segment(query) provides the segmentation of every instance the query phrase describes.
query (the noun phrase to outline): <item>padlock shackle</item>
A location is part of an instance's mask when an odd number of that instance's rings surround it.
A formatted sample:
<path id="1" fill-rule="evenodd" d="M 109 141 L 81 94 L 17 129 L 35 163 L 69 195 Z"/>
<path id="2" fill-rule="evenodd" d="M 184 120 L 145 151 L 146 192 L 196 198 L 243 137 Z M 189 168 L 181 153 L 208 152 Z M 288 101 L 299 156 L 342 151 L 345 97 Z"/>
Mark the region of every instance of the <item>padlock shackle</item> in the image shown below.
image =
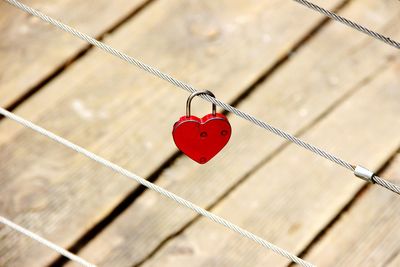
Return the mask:
<path id="1" fill-rule="evenodd" d="M 192 99 L 196 96 L 204 94 L 208 95 L 214 98 L 215 98 L 215 95 L 211 92 L 207 90 L 203 91 L 198 91 L 193 93 L 188 97 L 186 105 L 186 117 L 190 117 L 191 115 L 191 105 Z M 213 102 L 212 104 L 212 115 L 215 116 L 216 114 L 216 106 Z"/>

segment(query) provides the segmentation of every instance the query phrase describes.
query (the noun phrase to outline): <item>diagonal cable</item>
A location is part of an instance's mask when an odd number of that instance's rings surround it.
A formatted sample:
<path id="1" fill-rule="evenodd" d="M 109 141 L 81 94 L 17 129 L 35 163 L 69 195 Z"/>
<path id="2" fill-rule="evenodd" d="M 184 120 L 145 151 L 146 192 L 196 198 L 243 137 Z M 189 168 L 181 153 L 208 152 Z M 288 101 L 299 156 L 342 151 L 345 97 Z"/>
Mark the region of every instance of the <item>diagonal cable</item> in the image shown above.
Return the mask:
<path id="1" fill-rule="evenodd" d="M 11 228 L 36 241 L 42 244 L 55 251 L 69 259 L 83 266 L 88 267 L 95 267 L 95 265 L 90 263 L 78 256 L 66 250 L 61 247 L 42 237 L 32 232 L 13 222 L 0 215 L 0 223 L 6 225 Z"/>
<path id="2" fill-rule="evenodd" d="M 141 184 L 154 191 L 159 193 L 172 200 L 217 223 L 228 228 L 237 233 L 284 257 L 304 267 L 310 267 L 315 266 L 310 263 L 301 259 L 287 251 L 240 227 L 221 217 L 214 214 L 179 196 L 157 185 L 152 183 L 141 177 L 125 169 L 120 166 L 105 159 L 71 142 L 37 125 L 14 114 L 0 107 L 0 114 L 22 125 L 27 128 L 29 128 L 71 149 L 76 152 L 85 156 L 90 159 L 95 161 L 108 168 Z"/>
<path id="3" fill-rule="evenodd" d="M 394 40 L 379 33 L 369 29 L 361 25 L 341 16 L 335 13 L 321 7 L 306 0 L 292 0 L 307 7 L 312 10 L 316 11 L 332 19 L 350 27 L 370 36 L 381 41 L 398 49 L 400 49 L 400 42 Z"/>
<path id="4" fill-rule="evenodd" d="M 198 91 L 196 88 L 173 77 L 124 53 L 77 30 L 36 10 L 16 0 L 3 0 L 10 4 L 57 27 L 58 28 L 75 36 L 111 54 L 147 72 L 170 83 L 191 93 Z M 200 95 L 200 97 L 223 108 L 224 109 L 248 121 L 306 149 L 339 165 L 355 173 L 355 171 L 357 166 L 351 164 L 330 153 L 319 148 L 302 140 L 255 117 L 215 98 L 205 95 Z M 365 180 L 371 183 L 376 183 L 387 189 L 392 191 L 400 195 L 400 187 L 380 178 L 375 181 L 372 176 L 377 177 L 374 173 L 371 177 L 360 177 L 356 172 L 356 176 Z"/>

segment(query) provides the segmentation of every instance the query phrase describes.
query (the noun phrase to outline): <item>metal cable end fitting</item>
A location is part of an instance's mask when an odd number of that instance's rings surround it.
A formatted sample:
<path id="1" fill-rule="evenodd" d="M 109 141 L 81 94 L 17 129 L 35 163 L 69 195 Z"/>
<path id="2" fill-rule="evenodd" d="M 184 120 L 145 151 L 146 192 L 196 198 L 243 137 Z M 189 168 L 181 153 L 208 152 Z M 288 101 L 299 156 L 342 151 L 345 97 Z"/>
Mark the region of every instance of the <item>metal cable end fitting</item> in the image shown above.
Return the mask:
<path id="1" fill-rule="evenodd" d="M 371 183 L 375 183 L 373 179 L 373 178 L 375 175 L 375 173 L 361 166 L 357 165 L 355 168 L 354 173 L 355 176 L 364 180 Z"/>

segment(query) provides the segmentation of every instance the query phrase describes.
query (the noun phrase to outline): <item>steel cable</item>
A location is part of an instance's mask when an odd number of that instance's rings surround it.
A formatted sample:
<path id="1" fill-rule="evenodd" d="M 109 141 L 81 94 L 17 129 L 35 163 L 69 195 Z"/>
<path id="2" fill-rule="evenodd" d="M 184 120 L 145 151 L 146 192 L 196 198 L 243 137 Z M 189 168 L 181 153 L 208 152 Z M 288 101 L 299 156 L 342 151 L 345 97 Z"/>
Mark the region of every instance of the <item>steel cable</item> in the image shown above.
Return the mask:
<path id="1" fill-rule="evenodd" d="M 5 116 L 19 123 L 52 139 L 121 174 L 136 181 L 145 186 L 208 218 L 213 221 L 222 225 L 297 263 L 303 266 L 313 266 L 313 265 L 253 234 L 212 213 L 207 211 L 192 203 L 132 173 L 127 170 L 96 155 L 44 129 L 9 112 L 0 107 L 0 113 Z M 198 91 L 194 87 L 156 69 L 83 33 L 17 1 L 13 0 L 3 0 L 10 4 L 55 26 L 99 48 L 164 80 L 191 93 Z M 318 155 L 354 172 L 355 166 L 292 135 L 281 130 L 217 99 L 203 94 L 202 98 L 221 107 L 226 110 L 263 128 Z M 384 42 L 399 49 L 400 43 L 373 31 L 305 0 L 293 0 L 327 16 Z M 15 229 L 57 251 L 61 254 L 85 266 L 94 266 L 75 255 L 38 236 L 0 216 L 0 222 L 6 224 Z M 377 176 L 373 176 L 372 181 L 400 195 L 400 187 L 389 182 Z"/>
<path id="2" fill-rule="evenodd" d="M 350 27 L 370 36 L 381 41 L 398 49 L 400 49 L 400 42 L 398 42 L 392 39 L 374 31 L 367 28 L 361 25 L 332 12 L 317 5 L 305 0 L 292 0 L 294 1 L 305 6 L 326 16 L 332 19 Z"/>
<path id="3" fill-rule="evenodd" d="M 173 77 L 128 55 L 81 32 L 34 9 L 16 0 L 3 0 L 10 4 L 59 28 L 60 29 L 72 34 L 81 39 L 117 57 L 127 62 L 140 68 L 145 71 L 170 83 L 191 93 L 198 91 L 196 88 Z M 353 172 L 355 171 L 355 166 L 340 158 L 300 139 L 259 119 L 217 99 L 206 95 L 200 95 L 200 97 L 223 108 L 224 109 L 250 122 L 306 149 L 339 165 Z M 295 0 L 294 1 L 300 2 L 311 8 L 316 9 L 323 13 L 324 12 L 333 16 L 334 13 L 329 12 L 324 9 L 312 4 L 309 1 Z M 397 185 L 396 187 L 391 186 L 389 182 L 383 182 L 381 177 L 378 184 L 400 195 L 400 191 Z"/>
<path id="4" fill-rule="evenodd" d="M 60 144 L 64 145 L 72 150 L 85 156 L 92 160 L 97 162 L 124 176 L 129 178 L 158 193 L 184 206 L 209 219 L 232 230 L 237 233 L 284 257 L 302 266 L 309 267 L 315 266 L 299 258 L 295 255 L 273 244 L 250 232 L 241 228 L 227 220 L 212 213 L 177 195 L 157 185 L 152 183 L 141 177 L 85 149 L 29 121 L 22 118 L 0 107 L 0 114 L 8 118 L 49 138 Z"/>
<path id="5" fill-rule="evenodd" d="M 42 237 L 34 233 L 15 223 L 9 220 L 2 216 L 0 216 L 0 223 L 6 225 L 11 228 L 36 241 L 42 244 L 55 251 L 69 259 L 83 266 L 90 267 L 95 267 L 95 265 L 90 263 L 78 256 L 66 250 L 61 247 Z"/>

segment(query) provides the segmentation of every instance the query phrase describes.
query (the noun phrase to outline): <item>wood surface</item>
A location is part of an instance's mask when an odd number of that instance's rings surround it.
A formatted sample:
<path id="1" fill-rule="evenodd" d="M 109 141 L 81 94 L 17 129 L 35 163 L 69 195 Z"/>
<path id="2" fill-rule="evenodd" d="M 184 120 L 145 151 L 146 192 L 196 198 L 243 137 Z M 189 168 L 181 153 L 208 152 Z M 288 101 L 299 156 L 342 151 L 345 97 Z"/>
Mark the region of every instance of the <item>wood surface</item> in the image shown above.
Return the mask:
<path id="1" fill-rule="evenodd" d="M 393 59 L 397 52 L 369 38 L 344 29 L 342 25 L 332 24 L 319 32 L 291 58 L 289 62 L 264 83 L 247 99 L 238 107 L 292 133 L 305 131 L 317 120 L 324 120 L 324 116 L 347 97 L 351 97 L 351 103 L 362 105 L 359 94 L 352 96 L 361 86 L 387 66 L 387 61 Z M 344 186 L 342 199 L 334 200 L 334 193 L 328 193 L 326 201 L 333 201 L 327 212 L 316 217 L 316 223 L 309 233 L 304 225 L 298 235 L 291 236 L 289 248 L 295 244 L 300 234 L 301 238 L 295 250 L 300 251 L 315 234 L 354 194 L 362 183 L 339 167 L 318 160 L 307 152 L 296 155 L 296 167 L 288 167 L 282 158 L 275 168 L 276 176 L 272 186 L 268 185 L 271 181 L 265 173 L 260 177 L 252 173 L 254 169 L 276 155 L 276 149 L 283 144 L 282 140 L 265 133 L 261 130 L 235 117 L 230 117 L 234 129 L 231 142 L 218 158 L 218 162 L 211 162 L 205 166 L 192 166 L 190 160 L 181 158 L 163 173 L 156 183 L 204 207 L 208 207 L 224 196 L 225 192 L 249 176 L 253 179 L 264 179 L 261 186 L 254 185 L 261 194 L 277 196 L 276 188 L 287 184 L 301 167 L 307 166 L 307 175 L 320 174 L 343 177 L 343 181 L 336 188 L 336 193 Z M 82 256 L 95 262 L 101 266 L 117 265 L 122 266 L 131 266 L 145 260 L 148 255 L 167 239 L 179 232 L 179 230 L 197 215 L 181 207 L 152 192 L 146 192 L 134 204 L 82 251 Z M 215 249 L 214 242 L 207 239 L 207 243 L 188 245 L 193 240 L 186 240 L 185 234 L 177 237 L 177 241 L 161 252 L 162 256 L 151 262 L 154 266 L 165 264 L 172 258 L 171 265 L 212 265 L 241 266 L 255 255 L 249 250 L 249 256 L 243 257 L 244 253 L 230 252 L 228 260 L 214 253 L 225 252 Z M 346 8 L 344 14 L 367 24 L 370 19 L 369 9 L 375 11 L 377 28 L 396 37 L 393 26 L 399 23 L 398 14 L 394 8 L 383 3 L 357 1 Z M 392 136 L 386 141 L 390 145 L 377 148 L 383 150 L 372 159 L 366 159 L 365 155 L 359 154 L 356 146 L 345 151 L 340 142 L 343 135 L 324 138 L 320 137 L 316 140 L 328 150 L 334 150 L 337 145 L 349 159 L 359 160 L 377 166 L 390 156 L 396 146 L 396 136 Z M 271 215 L 271 220 L 280 218 L 293 209 L 291 201 L 296 201 L 296 207 L 306 209 L 310 200 L 292 199 L 288 191 L 280 198 L 280 202 L 288 202 L 290 207 L 286 208 L 282 205 L 280 213 Z M 203 225 L 195 228 L 198 238 L 206 238 L 209 234 L 219 239 L 222 232 L 226 232 L 222 228 L 210 226 L 201 231 Z M 367 119 L 372 111 L 366 106 L 358 112 L 358 107 L 350 108 L 342 119 L 352 126 L 355 116 L 365 113 Z M 312 181 L 308 189 L 298 181 L 291 189 L 298 187 L 306 192 L 311 191 L 314 195 L 318 193 L 320 183 L 328 181 L 326 176 L 320 182 L 317 175 Z M 252 211 L 273 201 L 247 191 L 244 200 L 251 198 L 254 203 Z M 235 211 L 236 202 L 225 215 L 229 219 L 235 214 L 236 222 L 243 222 L 238 217 L 242 216 L 242 210 Z M 256 229 L 262 222 L 244 217 L 245 227 Z M 360 142 L 369 142 L 369 137 L 362 128 L 351 137 L 362 136 Z M 268 240 L 281 242 L 268 232 Z M 234 254 L 243 259 L 235 265 Z M 271 256 L 260 261 L 260 265 L 268 263 Z M 294 223 L 291 231 L 296 232 L 299 227 Z M 387 124 L 396 113 L 388 114 Z M 281 236 L 284 245 L 289 243 L 285 236 Z M 247 265 L 252 266 L 259 257 L 257 257 Z M 220 230 L 216 232 L 207 233 L 211 228 Z M 371 133 L 373 138 L 379 138 L 378 133 Z M 277 173 L 282 168 L 288 173 Z M 181 246 L 177 245 L 181 240 L 185 244 Z M 384 102 L 392 100 L 383 97 Z M 172 254 L 167 257 L 165 250 Z M 221 247 L 224 243 L 225 239 L 221 239 Z M 226 250 L 230 242 L 226 240 Z M 350 136 L 347 142 L 352 143 Z M 284 233 L 288 226 L 284 225 Z M 277 221 L 275 228 L 280 225 Z"/>
<path id="2" fill-rule="evenodd" d="M 277 0 L 264 2 L 222 1 L 183 2 L 179 1 L 158 1 L 146 8 L 105 39 L 106 42 L 134 56 L 200 88 L 209 88 L 221 99 L 228 102 L 236 98 L 280 58 L 285 57 L 292 47 L 302 39 L 321 20 L 321 16 L 310 16 L 310 12 L 290 2 L 283 3 Z M 101 51 L 92 50 L 17 108 L 16 113 L 84 147 L 145 177 L 157 170 L 162 163 L 176 151 L 170 137 L 172 124 L 183 113 L 187 93 L 173 87 L 140 71 Z M 0 124 L 0 171 L 2 175 L 0 191 L 0 209 L 5 216 L 65 247 L 69 246 L 114 209 L 137 185 L 130 181 L 34 133 L 4 119 Z M 7 264 L 21 266 L 44 266 L 59 256 L 39 246 L 32 247 L 30 242 L 26 242 L 19 235 L 3 230 L 1 236 L 0 253 L 11 255 L 7 260 Z M 194 113 L 206 112 L 210 109 L 209 105 L 197 103 Z M 327 6 L 332 7 L 341 1 L 331 1 Z M 196 164 L 190 163 L 192 168 L 197 168 Z"/>
<path id="3" fill-rule="evenodd" d="M 65 65 L 81 51 L 88 46 L 88 44 L 14 7 L 1 0 L 0 5 L 0 71 L 0 106 L 7 107 L 12 104 L 36 85 L 51 75 L 57 69 Z M 99 36 L 117 24 L 136 9 L 148 0 L 126 0 L 108 1 L 104 0 L 90 1 L 79 1 L 75 0 L 69 1 L 43 1 L 33 0 L 26 3 L 32 7 L 39 10 L 92 36 Z"/>
<path id="4" fill-rule="evenodd" d="M 386 262 L 388 267 L 395 267 L 400 265 L 400 255 L 398 252 L 395 256 L 388 261 Z"/>
<path id="5" fill-rule="evenodd" d="M 291 145 L 264 165 L 214 207 L 213 212 L 237 224 L 294 253 L 300 253 L 347 203 L 365 183 L 354 177 L 351 172 L 323 160 L 300 148 Z M 400 114 L 399 90 L 400 78 L 398 74 L 400 67 L 400 60 L 397 61 L 367 84 L 363 86 L 303 136 L 307 140 L 345 158 L 376 170 L 399 148 Z M 202 218 L 168 242 L 149 260 L 141 266 L 287 266 L 288 260 L 240 237 L 236 234 L 206 219 Z M 377 188 L 390 199 L 394 194 L 381 188 Z M 393 213 L 399 211 L 395 205 Z"/>
<path id="6" fill-rule="evenodd" d="M 400 225 L 400 204 L 399 197 L 394 194 L 389 194 L 385 191 L 375 186 L 369 186 L 355 201 L 351 207 L 347 212 L 343 213 L 335 224 L 318 243 L 316 243 L 306 258 L 312 261 L 319 266 L 363 266 L 367 267 L 371 266 L 399 266 L 400 262 L 400 233 L 399 229 Z M 390 177 L 392 181 L 398 184 L 400 183 L 400 154 L 397 154 L 391 163 L 382 174 L 383 177 Z"/>

